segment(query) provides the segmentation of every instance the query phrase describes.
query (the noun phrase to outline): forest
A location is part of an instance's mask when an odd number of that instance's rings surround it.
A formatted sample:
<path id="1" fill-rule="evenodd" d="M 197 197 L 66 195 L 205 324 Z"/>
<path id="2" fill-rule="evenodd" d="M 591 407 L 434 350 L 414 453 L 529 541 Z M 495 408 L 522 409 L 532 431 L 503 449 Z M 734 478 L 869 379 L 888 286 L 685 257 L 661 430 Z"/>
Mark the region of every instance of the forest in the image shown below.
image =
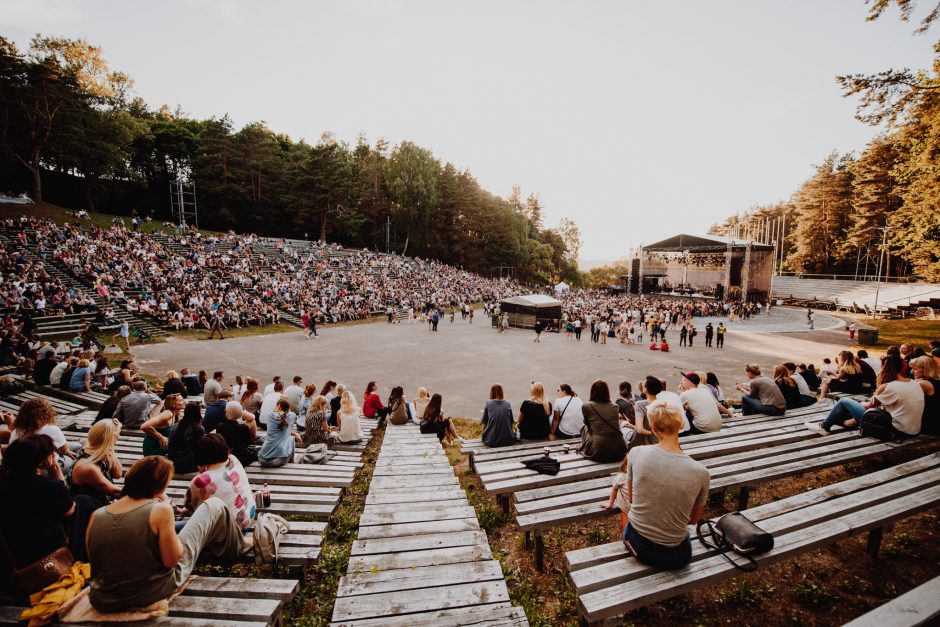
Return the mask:
<path id="1" fill-rule="evenodd" d="M 561 280 L 577 286 L 583 282 L 577 264 L 581 236 L 574 222 L 566 218 L 555 228 L 544 225 L 539 197 L 515 187 L 507 199 L 486 191 L 469 171 L 441 161 L 428 149 L 407 141 L 393 146 L 383 139 L 371 143 L 363 136 L 352 146 L 325 133 L 315 145 L 277 133 L 260 120 L 237 129 L 228 115 L 199 120 L 165 106 L 153 108 L 134 94 L 130 76 L 110 68 L 100 49 L 85 41 L 36 35 L 26 51 L 0 36 L 0 191 L 27 192 L 36 201 L 125 215 L 133 210 L 161 221 L 171 220 L 169 183 L 178 180 L 195 182 L 200 227 L 283 237 L 302 237 L 440 260 L 487 276 L 510 273 L 522 282 L 544 285 Z"/>
<path id="2" fill-rule="evenodd" d="M 832 152 L 821 161 L 812 177 L 801 184 L 793 196 L 784 202 L 754 207 L 713 226 L 710 233 L 728 235 L 748 229 L 760 232 L 767 219 L 783 227 L 783 270 L 788 272 L 854 275 L 863 272 L 867 262 L 869 276 L 877 274 L 877 263 L 883 263 L 881 276 L 906 277 L 935 282 L 940 280 L 940 41 L 934 47 L 935 56 L 931 70 L 886 70 L 873 75 L 848 75 L 836 77 L 844 96 L 857 98 L 857 119 L 883 129 L 859 154 Z M 940 14 L 940 4 L 921 23 L 916 33 L 925 33 Z M 877 0 L 872 6 L 868 19 L 877 19 L 890 4 L 887 0 Z M 894 0 L 907 21 L 915 4 L 912 0 Z"/>

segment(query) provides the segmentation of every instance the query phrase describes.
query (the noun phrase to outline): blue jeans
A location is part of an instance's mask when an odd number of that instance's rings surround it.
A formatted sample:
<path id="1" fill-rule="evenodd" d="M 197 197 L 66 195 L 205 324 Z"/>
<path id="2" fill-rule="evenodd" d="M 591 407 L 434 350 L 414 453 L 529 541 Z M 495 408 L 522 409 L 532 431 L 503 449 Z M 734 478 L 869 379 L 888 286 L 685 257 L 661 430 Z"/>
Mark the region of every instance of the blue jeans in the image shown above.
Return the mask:
<path id="1" fill-rule="evenodd" d="M 783 416 L 786 410 L 772 406 L 765 406 L 757 399 L 746 395 L 742 395 L 742 414 L 745 415 L 764 414 L 772 416 Z"/>
<path id="2" fill-rule="evenodd" d="M 847 398 L 842 398 L 835 405 L 820 425 L 828 432 L 832 426 L 837 425 L 843 426 L 845 421 L 849 419 L 853 419 L 858 422 L 867 409 L 862 404 L 857 401 Z"/>
<path id="3" fill-rule="evenodd" d="M 810 406 L 816 403 L 817 399 L 810 395 L 800 394 L 801 402 L 801 406 L 806 407 Z"/>
<path id="4" fill-rule="evenodd" d="M 637 559 L 643 563 L 664 570 L 677 570 L 686 566 L 690 562 L 692 552 L 690 540 L 688 536 L 678 545 L 674 547 L 664 546 L 643 537 L 628 523 L 623 533 L 623 541 L 629 541 L 636 553 Z"/>

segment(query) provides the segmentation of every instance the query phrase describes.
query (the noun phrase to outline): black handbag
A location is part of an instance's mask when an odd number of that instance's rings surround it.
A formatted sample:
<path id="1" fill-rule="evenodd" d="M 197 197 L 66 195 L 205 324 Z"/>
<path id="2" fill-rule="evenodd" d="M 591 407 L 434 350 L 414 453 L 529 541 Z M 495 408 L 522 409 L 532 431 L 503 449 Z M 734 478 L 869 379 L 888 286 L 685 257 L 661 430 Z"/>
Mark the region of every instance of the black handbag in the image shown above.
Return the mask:
<path id="1" fill-rule="evenodd" d="M 740 512 L 731 512 L 721 517 L 716 521 L 705 519 L 700 520 L 697 525 L 697 532 L 700 542 L 707 548 L 716 550 L 726 558 L 735 568 L 747 572 L 755 572 L 758 566 L 756 560 L 752 556 L 770 551 L 774 546 L 773 536 L 759 527 Z M 747 559 L 746 565 L 739 564 L 727 554 L 730 549 Z M 707 531 L 703 534 L 703 527 L 707 527 Z M 711 542 L 706 540 L 710 536 Z"/>
<path id="2" fill-rule="evenodd" d="M 872 437 L 881 441 L 888 442 L 895 439 L 895 431 L 893 427 L 891 414 L 881 408 L 871 408 L 866 411 L 859 422 L 860 437 Z"/>

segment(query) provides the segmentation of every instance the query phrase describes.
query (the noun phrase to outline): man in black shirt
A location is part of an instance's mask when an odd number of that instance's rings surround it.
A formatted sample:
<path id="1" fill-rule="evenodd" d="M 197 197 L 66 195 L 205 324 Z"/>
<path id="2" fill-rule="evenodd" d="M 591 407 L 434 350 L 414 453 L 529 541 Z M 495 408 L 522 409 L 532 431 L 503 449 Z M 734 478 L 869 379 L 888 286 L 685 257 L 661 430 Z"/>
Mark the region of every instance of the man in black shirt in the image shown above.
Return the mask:
<path id="1" fill-rule="evenodd" d="M 38 385 L 50 385 L 50 375 L 52 370 L 57 364 L 56 360 L 47 352 L 41 359 L 37 360 L 33 370 L 33 380 Z"/>

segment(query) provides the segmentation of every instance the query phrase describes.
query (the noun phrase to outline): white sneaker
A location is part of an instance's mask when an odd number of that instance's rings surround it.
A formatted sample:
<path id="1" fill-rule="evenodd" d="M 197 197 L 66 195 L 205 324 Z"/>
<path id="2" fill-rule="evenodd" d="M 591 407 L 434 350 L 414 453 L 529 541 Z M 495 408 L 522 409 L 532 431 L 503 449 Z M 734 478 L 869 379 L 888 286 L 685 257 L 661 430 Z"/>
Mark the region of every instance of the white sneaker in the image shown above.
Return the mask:
<path id="1" fill-rule="evenodd" d="M 457 436 L 454 440 L 458 443 L 464 443 L 465 440 L 460 436 Z"/>
<path id="2" fill-rule="evenodd" d="M 820 435 L 827 435 L 830 433 L 822 427 L 820 423 L 810 422 L 805 422 L 804 425 L 805 428 L 816 433 Z"/>

